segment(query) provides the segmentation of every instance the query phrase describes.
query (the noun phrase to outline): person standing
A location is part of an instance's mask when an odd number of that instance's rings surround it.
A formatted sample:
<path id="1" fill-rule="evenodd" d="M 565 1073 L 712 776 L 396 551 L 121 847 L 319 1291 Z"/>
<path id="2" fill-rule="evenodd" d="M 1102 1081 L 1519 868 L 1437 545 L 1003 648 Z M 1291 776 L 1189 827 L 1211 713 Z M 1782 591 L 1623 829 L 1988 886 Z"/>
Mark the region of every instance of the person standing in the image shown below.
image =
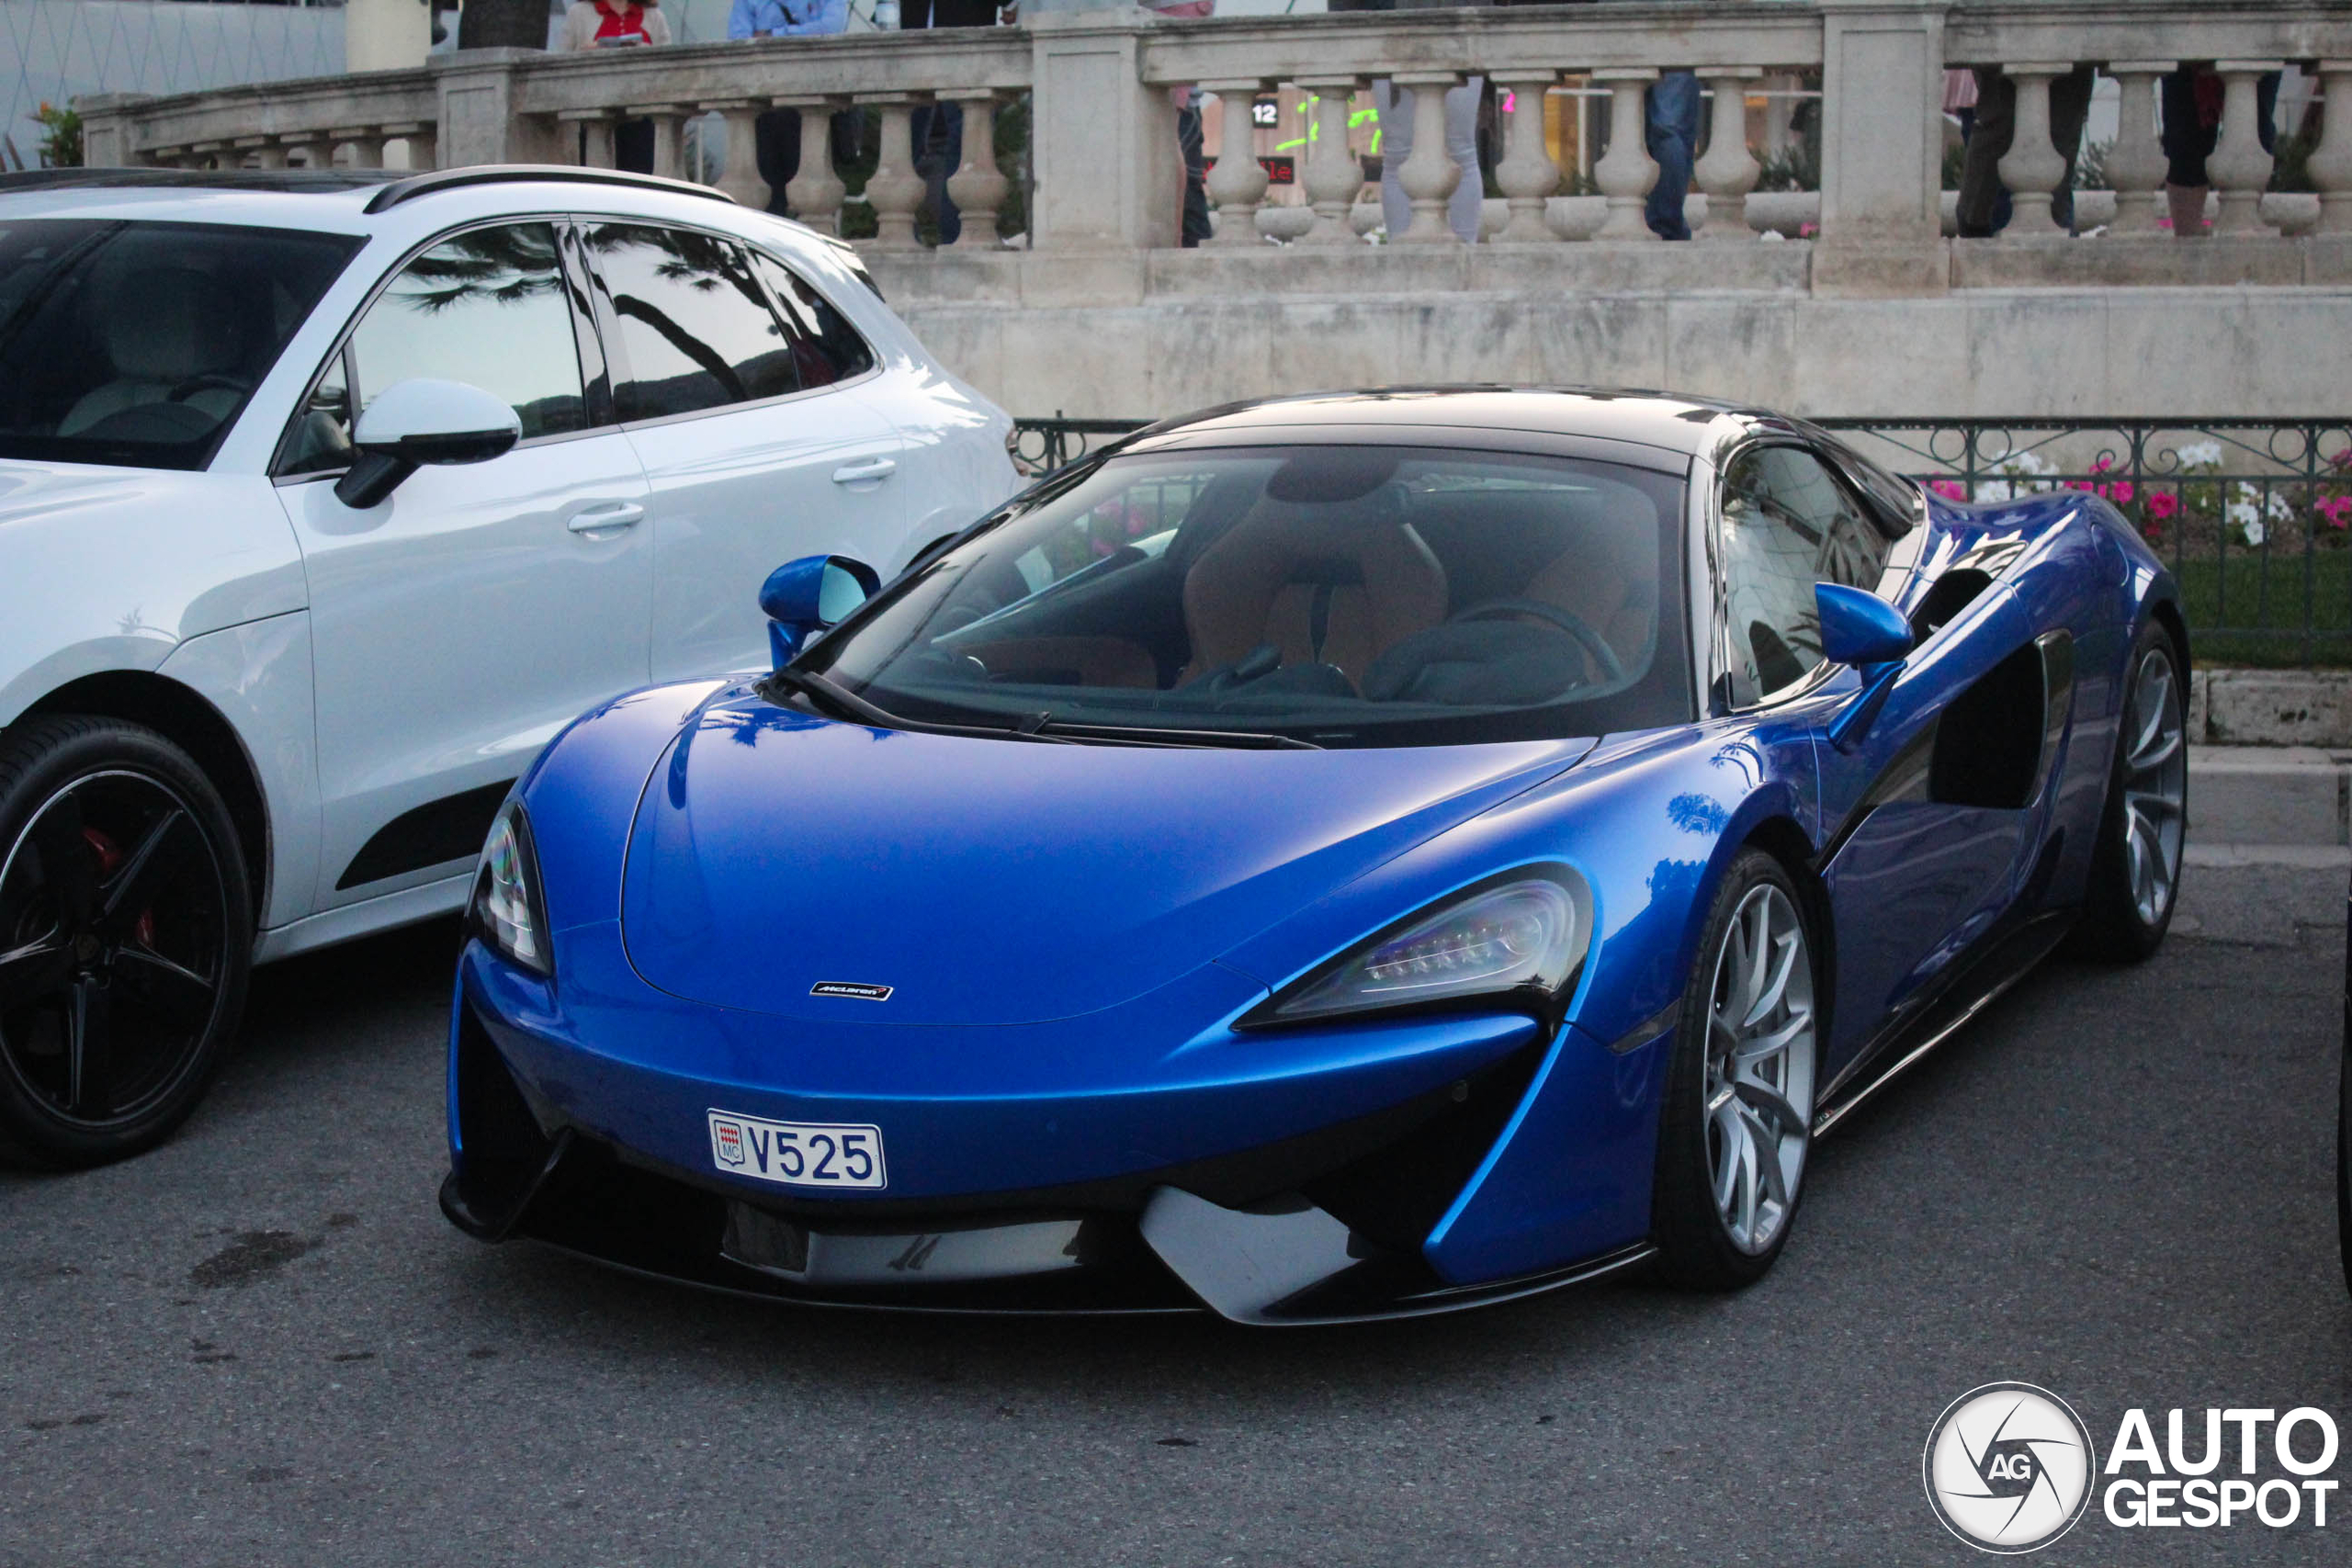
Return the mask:
<path id="1" fill-rule="evenodd" d="M 2217 146 L 2225 96 L 2223 82 L 2210 63 L 2188 62 L 2162 80 L 2160 142 L 2167 159 L 2166 191 L 2168 211 L 2176 239 L 2201 238 L 2206 231 L 2205 209 L 2210 186 L 2205 162 Z M 2264 152 L 2275 152 L 2276 107 L 2283 73 L 2272 71 L 2259 77 L 2256 87 L 2257 137 Z"/>
<path id="2" fill-rule="evenodd" d="M 733 0 L 729 24 L 729 39 L 828 36 L 846 31 L 847 0 Z M 790 216 L 786 186 L 799 171 L 802 155 L 803 117 L 798 109 L 778 108 L 761 113 L 755 120 L 754 142 L 760 175 L 770 187 L 769 212 Z M 836 168 L 855 158 L 861 127 L 859 112 L 851 108 L 831 116 L 828 127 Z"/>
<path id="3" fill-rule="evenodd" d="M 958 103 L 919 106 L 912 113 L 910 128 L 916 171 L 926 179 L 927 201 L 935 215 L 939 245 L 951 245 L 960 238 L 960 213 L 946 189 L 947 181 L 961 164 L 964 109 Z M 899 23 L 900 29 L 995 27 L 1002 0 L 902 0 Z"/>
<path id="4" fill-rule="evenodd" d="M 1693 173 L 1700 126 L 1701 89 L 1694 71 L 1665 70 L 1645 95 L 1645 145 L 1659 172 L 1645 202 L 1645 220 L 1652 231 L 1665 241 L 1689 241 L 1691 237 L 1686 216 L 1686 201 Z M 1729 133 L 1745 137 L 1745 106 L 1731 105 L 1728 118 L 1719 103 L 1718 122 Z"/>
<path id="5" fill-rule="evenodd" d="M 568 6 L 558 41 L 560 51 L 665 45 L 672 41 L 671 27 L 654 0 L 576 0 Z M 614 130 L 615 166 L 630 172 L 650 173 L 653 167 L 654 132 L 650 119 L 623 119 Z"/>
<path id="6" fill-rule="evenodd" d="M 1188 85 L 1170 88 L 1170 96 L 1177 112 L 1178 138 L 1185 172 L 1180 222 L 1180 245 L 1195 249 L 1212 235 L 1205 189 L 1204 130 L 1199 86 Z M 1172 19 L 1194 19 L 1214 15 L 1216 0 L 1137 0 L 1140 5 L 1159 17 Z"/>
<path id="7" fill-rule="evenodd" d="M 1446 205 L 1448 227 L 1465 243 L 1476 243 L 1480 230 L 1485 188 L 1477 154 L 1478 117 L 1485 86 L 1484 76 L 1471 76 L 1464 85 L 1445 92 L 1443 118 L 1446 152 L 1461 175 Z M 1387 237 L 1392 243 L 1404 233 L 1411 220 L 1411 202 L 1401 184 L 1401 167 L 1410 158 L 1414 143 L 1414 89 L 1397 90 L 1389 78 L 1377 78 L 1372 83 L 1381 164 L 1380 197 Z M 1330 12 L 1426 9 L 1423 0 L 1328 0 Z M 1490 5 L 1494 0 L 1445 0 L 1449 4 Z"/>
<path id="8" fill-rule="evenodd" d="M 1957 206 L 1958 233 L 1964 238 L 1988 238 L 2007 226 L 2008 193 L 1998 176 L 1998 161 L 2010 151 L 2014 137 L 2016 87 L 1999 66 L 1975 67 L 1976 96 L 1974 121 L 1967 135 L 1963 173 Z M 2065 172 L 2051 197 L 2051 216 L 2060 228 L 2073 231 L 2073 181 L 2094 83 L 2093 67 L 2085 64 L 2050 81 L 2049 115 L 2052 144 L 2064 159 Z"/>

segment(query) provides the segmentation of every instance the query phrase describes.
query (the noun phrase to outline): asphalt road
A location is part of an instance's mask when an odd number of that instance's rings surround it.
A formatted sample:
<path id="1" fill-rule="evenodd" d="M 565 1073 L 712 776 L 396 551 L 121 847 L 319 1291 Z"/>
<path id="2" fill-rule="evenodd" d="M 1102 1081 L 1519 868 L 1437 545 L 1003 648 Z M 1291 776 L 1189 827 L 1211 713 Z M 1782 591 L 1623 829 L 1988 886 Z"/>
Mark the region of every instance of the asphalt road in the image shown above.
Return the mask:
<path id="1" fill-rule="evenodd" d="M 142 1161 L 73 1178 L 0 1177 L 0 1564 L 990 1563 L 1983 1562 L 1933 1521 L 1920 1489 L 1920 1449 L 1938 1412 L 1972 1385 L 2010 1378 L 2049 1386 L 2081 1410 L 2104 1453 L 2126 1406 L 2171 1407 L 2318 1404 L 2352 1417 L 2352 1312 L 2336 1263 L 2330 1182 L 2345 873 L 2257 868 L 2193 872 L 2178 937 L 2144 968 L 2047 967 L 1819 1148 L 1797 1235 L 1771 1278 L 1736 1298 L 1689 1298 L 1641 1281 L 1600 1285 L 1451 1319 L 1333 1331 L 1241 1332 L 1211 1321 L 937 1323 L 801 1313 L 645 1284 L 526 1247 L 482 1248 L 437 1216 L 447 926 L 294 962 L 257 980 L 245 1049 L 183 1136 Z M 2352 1497 L 2338 1529 L 2120 1531 L 2094 1513 L 2041 1562 L 2344 1562 Z"/>

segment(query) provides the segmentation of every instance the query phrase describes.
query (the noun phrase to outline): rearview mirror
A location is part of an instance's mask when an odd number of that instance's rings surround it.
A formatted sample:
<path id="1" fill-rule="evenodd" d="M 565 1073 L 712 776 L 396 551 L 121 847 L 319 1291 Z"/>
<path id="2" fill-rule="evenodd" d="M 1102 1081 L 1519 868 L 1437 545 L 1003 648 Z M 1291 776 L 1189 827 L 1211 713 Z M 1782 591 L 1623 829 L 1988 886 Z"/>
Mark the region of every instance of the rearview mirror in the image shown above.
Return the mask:
<path id="1" fill-rule="evenodd" d="M 519 420 L 510 404 L 488 392 L 465 383 L 414 378 L 393 384 L 370 400 L 358 416 L 352 439 L 358 457 L 335 486 L 336 498 L 353 509 L 366 509 L 380 502 L 421 466 L 478 463 L 502 456 L 520 439 Z"/>
<path id="2" fill-rule="evenodd" d="M 1849 750 L 1860 741 L 1881 709 L 1915 641 L 1910 624 L 1895 607 L 1877 596 L 1859 589 L 1833 583 L 1816 583 L 1815 595 L 1823 653 L 1828 660 L 1858 667 L 1865 679 L 1862 691 L 1829 725 L 1827 737 L 1839 751 Z"/>
<path id="3" fill-rule="evenodd" d="M 779 670 L 798 653 L 813 636 L 842 621 L 879 588 L 878 574 L 867 564 L 847 557 L 823 555 L 800 558 L 777 568 L 764 581 L 759 594 L 760 606 L 768 617 L 773 664 Z"/>

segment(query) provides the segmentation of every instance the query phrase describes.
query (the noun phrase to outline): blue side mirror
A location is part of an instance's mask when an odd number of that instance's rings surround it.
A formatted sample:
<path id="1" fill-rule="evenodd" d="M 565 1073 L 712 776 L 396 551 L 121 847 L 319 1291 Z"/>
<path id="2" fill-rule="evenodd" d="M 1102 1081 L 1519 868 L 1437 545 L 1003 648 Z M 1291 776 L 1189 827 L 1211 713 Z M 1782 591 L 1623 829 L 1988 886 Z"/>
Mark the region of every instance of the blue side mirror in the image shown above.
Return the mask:
<path id="1" fill-rule="evenodd" d="M 1830 661 L 1856 666 L 1864 677 L 1863 690 L 1829 725 L 1827 737 L 1839 751 L 1849 750 L 1860 741 L 1879 712 L 1916 641 L 1908 622 L 1892 604 L 1863 590 L 1832 583 L 1816 583 L 1815 597 L 1824 655 Z"/>
<path id="2" fill-rule="evenodd" d="M 779 567 L 764 581 L 759 594 L 760 606 L 770 620 L 769 632 L 773 662 L 778 670 L 798 654 L 813 636 L 842 621 L 879 588 L 879 577 L 873 568 L 849 557 L 821 555 L 800 558 Z"/>

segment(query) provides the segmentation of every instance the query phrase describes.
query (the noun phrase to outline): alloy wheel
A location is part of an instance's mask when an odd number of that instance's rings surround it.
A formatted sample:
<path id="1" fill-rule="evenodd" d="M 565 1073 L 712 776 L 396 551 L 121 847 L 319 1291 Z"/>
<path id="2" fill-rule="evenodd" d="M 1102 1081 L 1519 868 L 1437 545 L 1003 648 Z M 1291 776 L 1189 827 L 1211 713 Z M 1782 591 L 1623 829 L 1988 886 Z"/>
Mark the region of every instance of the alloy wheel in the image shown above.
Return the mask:
<path id="1" fill-rule="evenodd" d="M 2124 717 L 2123 833 L 2129 886 L 2136 914 L 2143 926 L 2154 927 L 2168 909 L 2177 882 L 2183 845 L 2188 762 L 2179 689 L 2171 658 L 2162 648 L 2149 648 L 2134 671 Z"/>
<path id="2" fill-rule="evenodd" d="M 187 802 L 171 785 L 140 770 L 108 769 L 89 773 L 54 791 L 33 814 L 0 860 L 0 1064 L 47 1117 L 79 1132 L 105 1132 L 135 1121 L 166 1098 L 197 1066 L 220 1016 L 231 965 L 228 894 L 218 851 Z"/>
<path id="3" fill-rule="evenodd" d="M 1711 993 L 1703 1111 L 1713 1201 L 1726 1235 L 1736 1247 L 1753 1257 L 1770 1248 L 1791 1214 L 1809 1147 L 1816 1051 L 1813 973 L 1804 926 L 1791 899 L 1781 887 L 1769 883 L 1753 888 L 1734 911 L 1717 957 Z"/>

